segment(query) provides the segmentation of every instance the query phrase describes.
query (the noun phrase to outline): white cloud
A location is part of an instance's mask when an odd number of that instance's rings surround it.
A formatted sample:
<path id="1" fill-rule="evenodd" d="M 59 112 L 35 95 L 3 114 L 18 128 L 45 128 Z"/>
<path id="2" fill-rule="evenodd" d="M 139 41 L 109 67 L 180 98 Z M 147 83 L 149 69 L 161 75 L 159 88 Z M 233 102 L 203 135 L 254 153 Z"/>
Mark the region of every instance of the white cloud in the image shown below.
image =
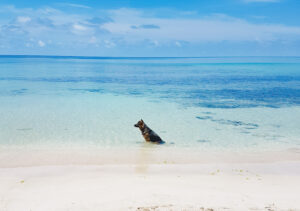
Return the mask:
<path id="1" fill-rule="evenodd" d="M 156 47 L 159 46 L 159 42 L 157 40 L 153 40 L 151 43 Z"/>
<path id="2" fill-rule="evenodd" d="M 17 22 L 22 23 L 26 23 L 32 20 L 30 19 L 32 18 L 25 16 L 20 16 L 18 17 L 17 18 Z"/>
<path id="3" fill-rule="evenodd" d="M 44 47 L 45 45 L 46 44 L 42 41 L 40 40 L 39 39 L 38 44 L 40 47 Z"/>
<path id="4" fill-rule="evenodd" d="M 75 30 L 83 31 L 87 30 L 87 27 L 84 26 L 79 24 L 74 24 L 73 27 Z"/>
<path id="5" fill-rule="evenodd" d="M 256 24 L 240 19 L 221 14 L 214 15 L 202 18 L 191 18 L 187 19 L 181 18 L 164 18 L 148 17 L 143 15 L 141 11 L 120 9 L 113 11 L 111 18 L 115 21 L 106 23 L 102 27 L 111 33 L 120 36 L 125 40 L 129 42 L 132 42 L 144 40 L 158 40 L 160 43 L 180 40 L 193 43 L 202 42 L 239 41 L 254 41 L 258 40 L 263 41 L 272 41 L 292 38 L 299 39 L 300 33 L 300 27 L 286 26 L 278 24 Z M 161 28 L 154 30 L 138 30 L 132 29 L 131 25 L 142 25 L 144 24 L 158 25 Z"/>
<path id="6" fill-rule="evenodd" d="M 109 40 L 104 40 L 105 47 L 108 48 L 112 48 L 116 46 L 117 45 L 113 42 Z"/>
<path id="7" fill-rule="evenodd" d="M 89 43 L 90 43 L 92 44 L 97 43 L 97 38 L 94 36 L 93 36 L 89 39 Z"/>
<path id="8" fill-rule="evenodd" d="M 66 6 L 73 7 L 77 8 L 90 9 L 91 7 L 85 5 L 79 4 L 65 3 L 61 3 L 62 6 Z"/>
<path id="9" fill-rule="evenodd" d="M 90 9 L 88 13 L 78 13 L 64 12 L 55 8 L 45 7 L 37 9 L 19 9 L 12 6 L 4 8 L 0 6 L 0 12 L 6 11 L 9 16 L 5 19 L 2 18 L 0 24 L 0 41 L 13 48 L 19 46 L 25 46 L 29 39 L 33 38 L 31 45 L 33 47 L 44 47 L 50 44 L 48 40 L 52 40 L 51 46 L 64 46 L 67 50 L 68 46 L 81 48 L 99 45 L 104 48 L 111 48 L 125 46 L 129 46 L 146 45 L 154 47 L 186 47 L 185 43 L 193 44 L 229 42 L 241 43 L 246 42 L 255 42 L 260 44 L 270 42 L 280 43 L 298 41 L 300 40 L 300 26 L 287 26 L 282 24 L 256 23 L 222 14 L 213 14 L 206 16 L 183 16 L 159 17 L 155 12 L 149 13 L 140 9 L 132 9 L 124 8 L 113 10 L 94 10 Z"/>
<path id="10" fill-rule="evenodd" d="M 176 41 L 175 44 L 176 46 L 181 47 L 182 46 L 180 42 L 178 41 Z"/>
<path id="11" fill-rule="evenodd" d="M 86 36 L 89 37 L 94 35 L 94 29 L 95 28 L 91 27 L 81 24 L 77 24 L 77 23 L 72 25 L 72 30 L 71 30 L 73 34 L 82 36 Z"/>

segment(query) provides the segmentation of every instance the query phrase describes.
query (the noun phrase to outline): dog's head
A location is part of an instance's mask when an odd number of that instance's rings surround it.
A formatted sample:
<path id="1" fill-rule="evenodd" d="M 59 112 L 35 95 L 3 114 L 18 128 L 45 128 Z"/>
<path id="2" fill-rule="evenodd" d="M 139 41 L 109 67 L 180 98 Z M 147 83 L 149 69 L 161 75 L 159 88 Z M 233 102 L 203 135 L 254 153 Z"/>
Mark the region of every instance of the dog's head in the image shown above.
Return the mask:
<path id="1" fill-rule="evenodd" d="M 145 126 L 144 122 L 141 118 L 141 120 L 137 122 L 134 126 L 136 127 L 140 127 L 138 128 L 143 129 Z"/>

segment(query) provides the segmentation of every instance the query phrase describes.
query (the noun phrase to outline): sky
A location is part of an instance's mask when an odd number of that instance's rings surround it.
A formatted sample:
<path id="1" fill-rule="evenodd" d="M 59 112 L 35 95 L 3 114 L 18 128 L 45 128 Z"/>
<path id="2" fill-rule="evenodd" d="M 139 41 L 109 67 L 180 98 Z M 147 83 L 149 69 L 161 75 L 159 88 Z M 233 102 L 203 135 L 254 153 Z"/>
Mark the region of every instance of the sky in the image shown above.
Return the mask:
<path id="1" fill-rule="evenodd" d="M 193 56 L 300 56 L 300 0 L 104 0 L 68 0 L 64 1 L 48 0 L 0 0 L 0 55 L 55 55 L 78 56 Z"/>

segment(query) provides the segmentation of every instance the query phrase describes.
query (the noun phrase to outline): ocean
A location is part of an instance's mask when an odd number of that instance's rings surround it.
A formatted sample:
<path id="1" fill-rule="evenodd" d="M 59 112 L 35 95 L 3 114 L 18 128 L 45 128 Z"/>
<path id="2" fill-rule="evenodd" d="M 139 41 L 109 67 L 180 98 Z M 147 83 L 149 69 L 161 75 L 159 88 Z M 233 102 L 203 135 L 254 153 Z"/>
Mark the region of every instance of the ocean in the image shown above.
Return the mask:
<path id="1" fill-rule="evenodd" d="M 141 132 L 132 125 L 141 119 L 167 143 L 160 147 L 180 148 L 189 148 L 207 150 L 264 150 L 300 148 L 300 57 L 228 57 L 174 58 L 130 58 L 38 56 L 0 56 L 0 147 L 56 147 L 67 148 L 71 147 L 104 148 L 124 147 L 131 148 L 140 147 L 144 142 Z"/>

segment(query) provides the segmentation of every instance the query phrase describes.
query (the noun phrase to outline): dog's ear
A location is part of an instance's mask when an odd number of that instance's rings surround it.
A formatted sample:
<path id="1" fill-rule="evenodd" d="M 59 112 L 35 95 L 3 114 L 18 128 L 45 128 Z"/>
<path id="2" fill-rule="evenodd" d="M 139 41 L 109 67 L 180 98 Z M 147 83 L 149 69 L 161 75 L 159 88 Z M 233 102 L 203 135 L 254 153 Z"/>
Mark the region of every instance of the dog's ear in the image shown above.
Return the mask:
<path id="1" fill-rule="evenodd" d="M 143 120 L 141 118 L 141 125 L 143 129 L 145 125 Z"/>

